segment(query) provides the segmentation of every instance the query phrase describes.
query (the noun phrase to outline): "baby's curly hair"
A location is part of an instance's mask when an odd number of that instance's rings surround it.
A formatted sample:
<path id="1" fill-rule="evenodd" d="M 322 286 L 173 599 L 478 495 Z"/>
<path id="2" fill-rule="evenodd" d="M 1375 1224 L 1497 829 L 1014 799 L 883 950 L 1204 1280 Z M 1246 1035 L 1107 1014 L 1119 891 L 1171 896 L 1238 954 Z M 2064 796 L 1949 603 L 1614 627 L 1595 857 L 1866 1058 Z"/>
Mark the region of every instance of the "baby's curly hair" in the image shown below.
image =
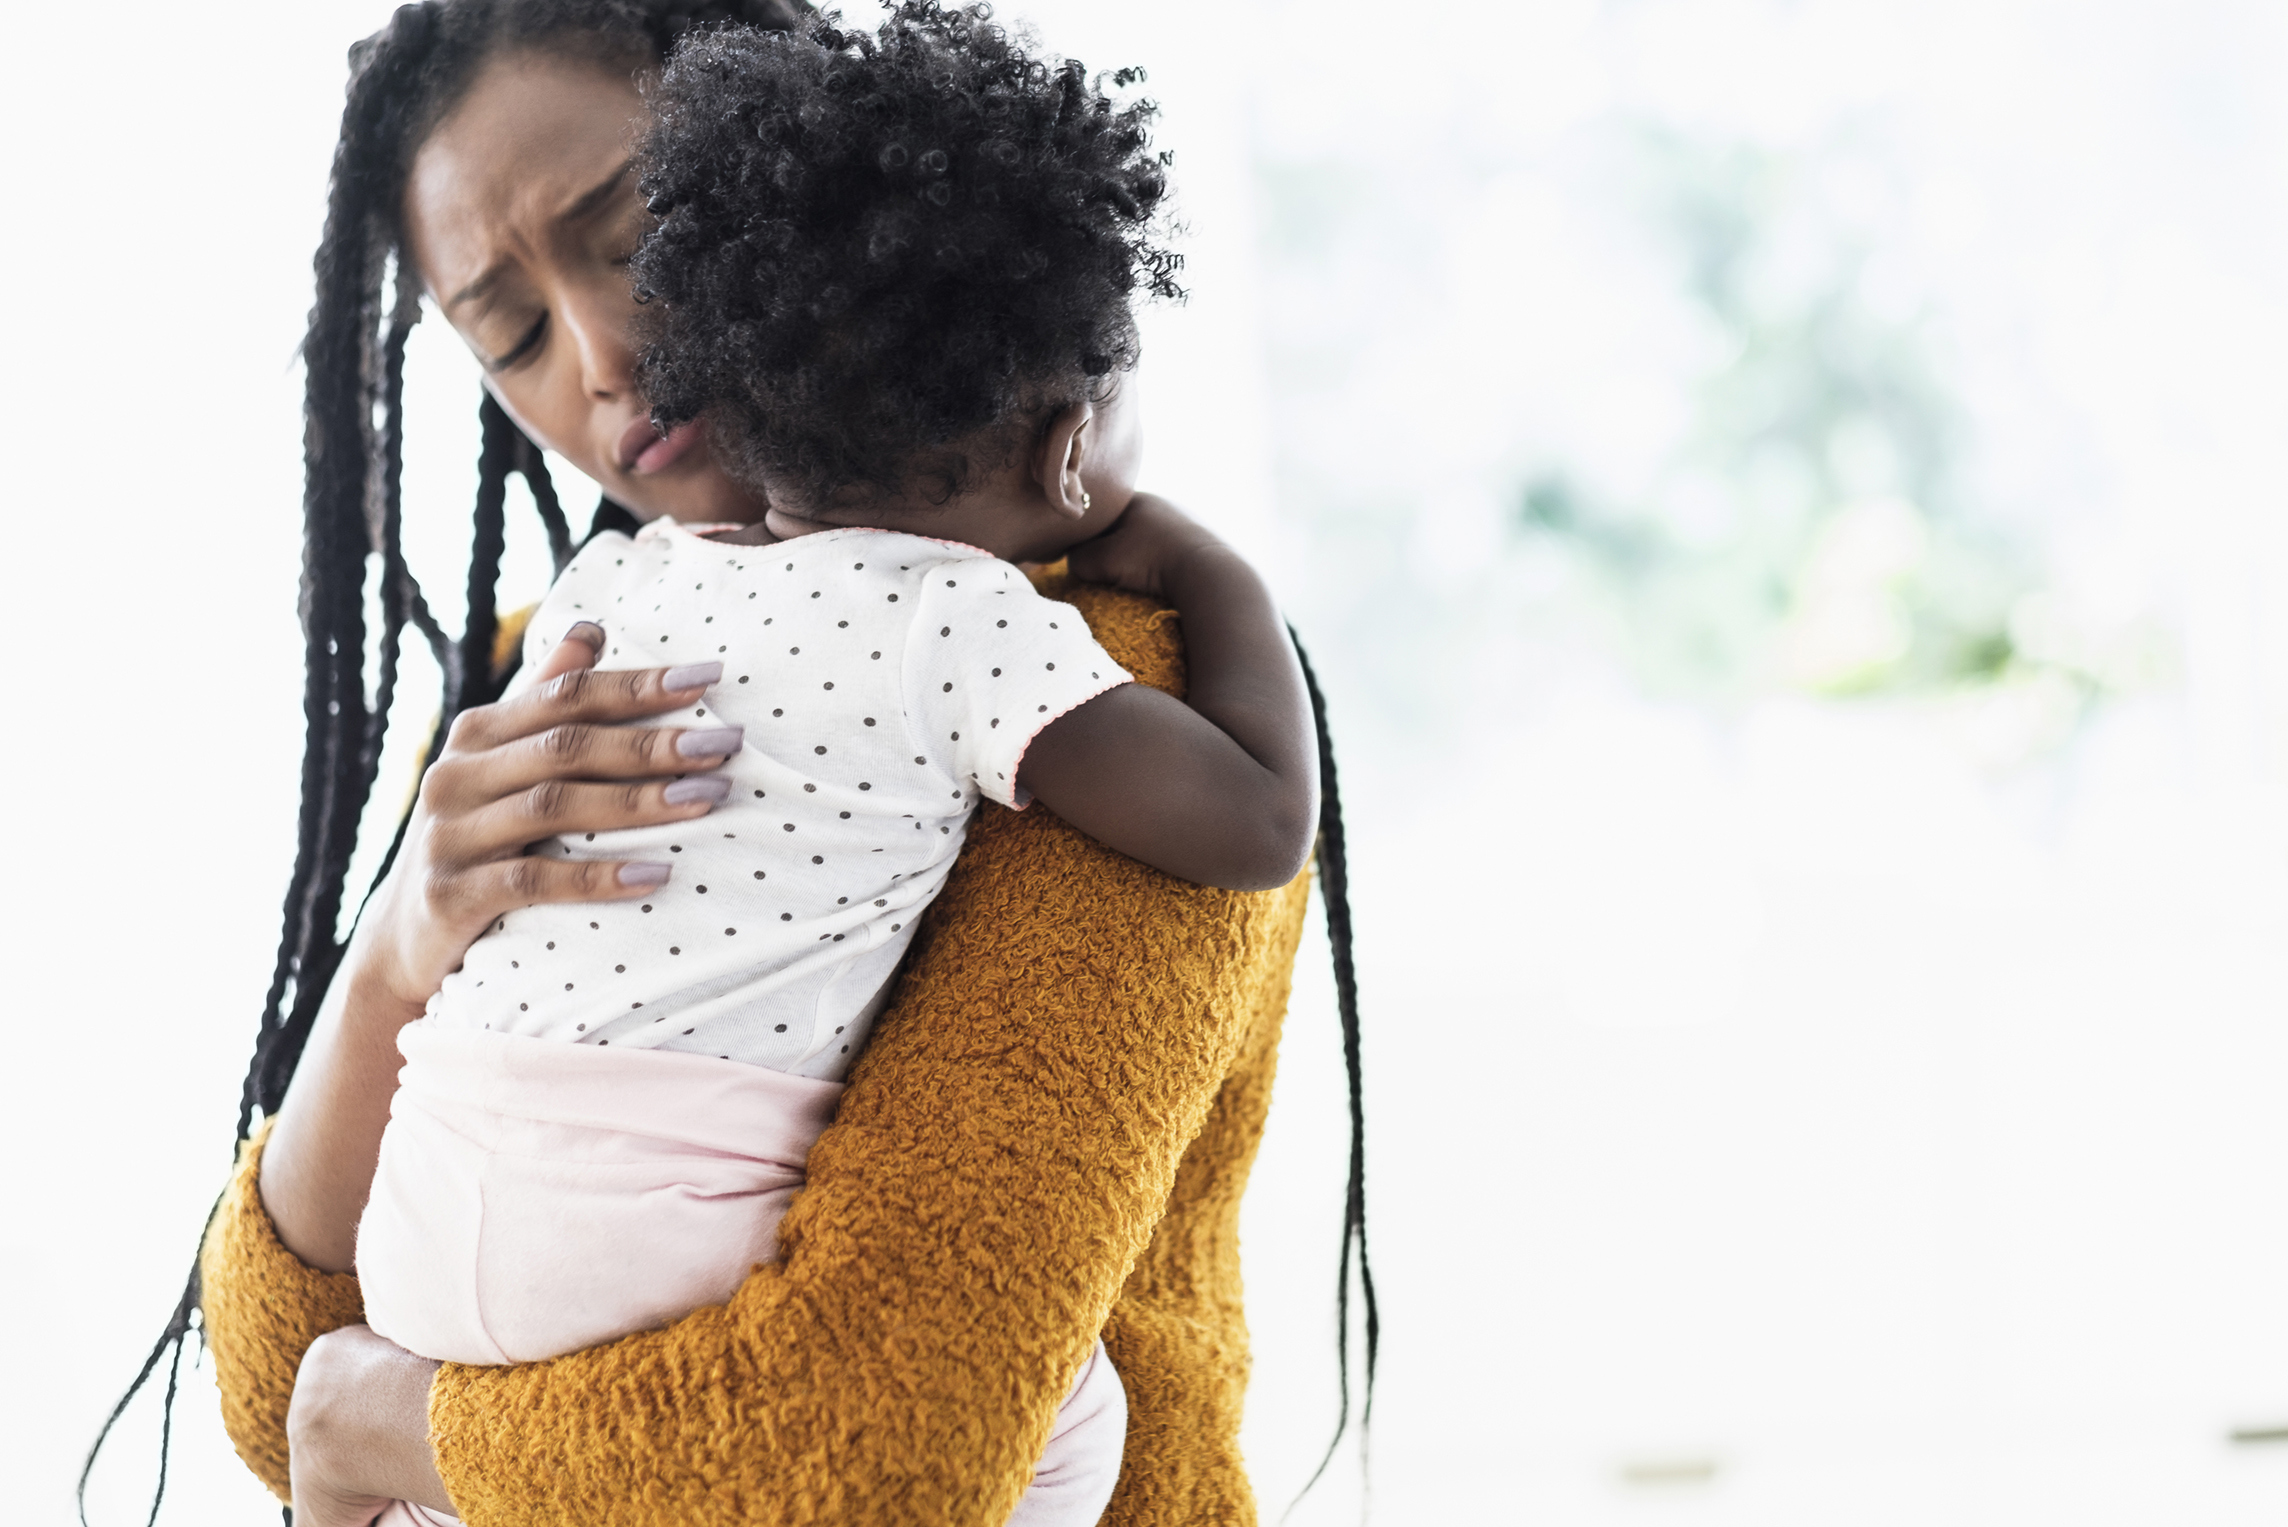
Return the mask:
<path id="1" fill-rule="evenodd" d="M 921 483 L 940 503 L 1015 454 L 1043 412 L 1091 397 L 1138 358 L 1132 295 L 1180 298 L 1179 257 L 1154 240 L 1169 156 L 1149 151 L 1150 102 L 1116 105 L 1076 61 L 1039 61 L 992 21 L 990 7 L 905 0 L 874 35 L 841 29 L 839 12 L 813 16 L 791 32 L 727 28 L 697 35 L 676 51 L 651 94 L 657 119 L 640 152 L 640 187 L 658 221 L 633 261 L 639 298 L 652 306 L 639 378 L 662 425 L 707 415 L 727 469 L 813 504 L 861 504 Z M 1120 70 L 1110 83 L 1132 85 L 1142 71 Z"/>

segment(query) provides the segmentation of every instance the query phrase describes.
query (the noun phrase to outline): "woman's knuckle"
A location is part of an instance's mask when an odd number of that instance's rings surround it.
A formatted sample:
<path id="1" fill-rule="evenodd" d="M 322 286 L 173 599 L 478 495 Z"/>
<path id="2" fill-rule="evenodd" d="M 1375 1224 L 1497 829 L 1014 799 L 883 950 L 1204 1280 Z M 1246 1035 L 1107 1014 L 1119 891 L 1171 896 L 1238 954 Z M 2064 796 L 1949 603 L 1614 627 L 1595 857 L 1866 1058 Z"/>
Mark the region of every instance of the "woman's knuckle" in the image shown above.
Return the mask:
<path id="1" fill-rule="evenodd" d="M 458 910 L 467 900 L 468 889 L 463 878 L 450 870 L 439 868 L 430 871 L 424 878 L 422 887 L 424 900 L 430 907 L 442 911 Z"/>
<path id="2" fill-rule="evenodd" d="M 595 686 L 595 675 L 592 669 L 580 668 L 566 672 L 551 681 L 549 687 L 551 699 L 566 706 L 577 706 L 589 698 Z"/>
<path id="3" fill-rule="evenodd" d="M 547 882 L 546 867 L 541 861 L 527 856 L 508 862 L 503 879 L 507 890 L 517 898 L 527 900 L 538 897 L 545 891 Z"/>
<path id="4" fill-rule="evenodd" d="M 528 787 L 522 798 L 522 809 L 525 816 L 538 821 L 553 821 L 563 809 L 567 799 L 568 787 L 564 781 L 557 779 L 546 779 Z"/>
<path id="5" fill-rule="evenodd" d="M 409 833 L 409 847 L 416 857 L 416 862 L 433 867 L 432 873 L 448 872 L 455 864 L 455 856 L 452 851 L 453 838 L 444 828 L 439 818 L 423 813 Z"/>
<path id="6" fill-rule="evenodd" d="M 466 753 L 446 753 L 437 758 L 423 774 L 421 785 L 425 798 L 437 798 L 448 797 L 458 791 L 471 773 L 471 756 Z"/>
<path id="7" fill-rule="evenodd" d="M 541 751 L 549 757 L 565 760 L 577 759 L 588 751 L 593 737 L 592 729 L 579 724 L 565 724 L 550 728 L 541 734 L 538 740 Z"/>
<path id="8" fill-rule="evenodd" d="M 630 814 L 640 813 L 647 807 L 649 786 L 641 783 L 630 783 L 619 786 L 616 792 L 616 805 L 620 811 Z"/>

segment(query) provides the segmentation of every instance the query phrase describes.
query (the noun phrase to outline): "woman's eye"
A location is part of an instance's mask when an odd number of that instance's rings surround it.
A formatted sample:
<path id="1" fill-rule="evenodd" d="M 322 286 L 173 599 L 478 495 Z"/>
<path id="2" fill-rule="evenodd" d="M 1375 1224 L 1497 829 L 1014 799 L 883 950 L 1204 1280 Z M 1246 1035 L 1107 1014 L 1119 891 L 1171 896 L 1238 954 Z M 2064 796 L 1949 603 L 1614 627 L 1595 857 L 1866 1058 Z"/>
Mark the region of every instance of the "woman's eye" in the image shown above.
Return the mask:
<path id="1" fill-rule="evenodd" d="M 615 220 L 615 225 L 607 230 L 606 256 L 612 267 L 623 268 L 630 264 L 645 235 L 656 225 L 656 219 L 630 193 L 626 215 Z"/>
<path id="2" fill-rule="evenodd" d="M 544 337 L 548 320 L 545 312 L 534 320 L 531 326 L 509 351 L 487 362 L 487 370 L 497 372 L 513 369 L 537 351 Z"/>

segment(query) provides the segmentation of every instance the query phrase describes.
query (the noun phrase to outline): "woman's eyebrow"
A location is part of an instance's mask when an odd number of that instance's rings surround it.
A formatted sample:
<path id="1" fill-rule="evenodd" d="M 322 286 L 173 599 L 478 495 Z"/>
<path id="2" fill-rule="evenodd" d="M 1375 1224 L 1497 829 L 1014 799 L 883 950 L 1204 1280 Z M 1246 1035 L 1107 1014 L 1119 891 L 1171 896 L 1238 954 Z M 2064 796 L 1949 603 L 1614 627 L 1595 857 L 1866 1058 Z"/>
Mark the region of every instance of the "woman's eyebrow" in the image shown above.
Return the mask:
<path id="1" fill-rule="evenodd" d="M 570 204 L 558 217 L 560 222 L 576 222 L 592 214 L 608 201 L 624 180 L 633 164 L 632 157 L 624 160 L 604 178 Z"/>
<path id="2" fill-rule="evenodd" d="M 475 279 L 446 300 L 443 306 L 448 310 L 468 301 L 483 296 L 508 268 L 508 260 L 498 261 Z"/>
<path id="3" fill-rule="evenodd" d="M 625 159 L 605 177 L 575 199 L 556 217 L 559 222 L 577 222 L 592 215 L 607 203 L 623 182 L 632 166 L 633 159 Z M 510 262 L 504 259 L 497 262 L 446 300 L 444 306 L 447 310 L 483 296 L 507 270 Z"/>

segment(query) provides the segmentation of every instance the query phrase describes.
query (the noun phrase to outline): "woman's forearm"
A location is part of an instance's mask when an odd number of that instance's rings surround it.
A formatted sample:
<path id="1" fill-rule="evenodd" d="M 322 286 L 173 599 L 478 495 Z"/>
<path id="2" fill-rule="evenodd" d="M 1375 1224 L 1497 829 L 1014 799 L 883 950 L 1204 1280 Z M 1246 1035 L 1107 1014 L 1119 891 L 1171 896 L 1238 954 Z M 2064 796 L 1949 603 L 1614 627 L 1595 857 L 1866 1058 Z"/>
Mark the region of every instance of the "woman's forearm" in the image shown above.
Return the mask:
<path id="1" fill-rule="evenodd" d="M 326 1272 L 347 1272 L 353 1268 L 357 1226 L 368 1197 L 400 1065 L 396 1044 L 399 1029 L 423 1014 L 394 995 L 372 973 L 367 939 L 354 938 L 319 1014 L 268 1141 L 259 1182 L 260 1196 L 283 1245 L 310 1266 Z"/>

